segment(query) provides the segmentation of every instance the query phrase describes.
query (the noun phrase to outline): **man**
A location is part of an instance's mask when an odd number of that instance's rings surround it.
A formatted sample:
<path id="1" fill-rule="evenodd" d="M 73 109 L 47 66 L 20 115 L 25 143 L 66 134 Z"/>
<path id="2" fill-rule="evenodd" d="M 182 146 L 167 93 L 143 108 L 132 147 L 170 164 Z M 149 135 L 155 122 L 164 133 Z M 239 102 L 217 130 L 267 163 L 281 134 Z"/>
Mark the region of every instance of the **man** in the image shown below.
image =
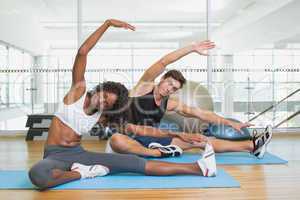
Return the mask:
<path id="1" fill-rule="evenodd" d="M 158 84 L 155 83 L 155 79 L 162 74 L 165 69 L 168 65 L 193 52 L 203 55 L 207 55 L 206 51 L 215 47 L 214 43 L 207 41 L 203 41 L 182 48 L 168 54 L 159 60 L 146 70 L 136 85 L 130 93 L 131 102 L 128 109 L 129 114 L 129 124 L 127 124 L 126 131 L 134 135 L 133 137 L 123 134 L 113 134 L 109 143 L 114 152 L 123 153 L 130 153 L 143 156 L 163 157 L 168 156 L 178 156 L 185 150 L 192 148 L 204 148 L 205 141 L 209 140 L 216 152 L 239 151 L 245 151 L 250 152 L 259 158 L 262 158 L 266 149 L 266 145 L 270 142 L 272 134 L 271 128 L 269 126 L 260 137 L 253 137 L 253 141 L 243 141 L 237 142 L 207 138 L 199 134 L 177 133 L 167 131 L 163 131 L 150 127 L 157 127 L 166 111 L 174 111 L 186 117 L 194 117 L 210 123 L 220 124 L 231 127 L 239 131 L 244 128 L 251 126 L 251 124 L 232 121 L 219 116 L 212 112 L 195 107 L 190 107 L 179 101 L 174 99 L 169 99 L 169 95 L 173 94 L 183 86 L 186 81 L 181 72 L 174 70 L 170 70 L 162 76 Z"/>
<path id="2" fill-rule="evenodd" d="M 194 163 L 188 163 L 182 164 L 153 161 L 148 161 L 137 156 L 129 155 L 97 153 L 86 151 L 80 146 L 82 133 L 87 131 L 98 121 L 102 111 L 109 110 L 116 110 L 123 107 L 127 103 L 128 93 L 126 88 L 119 83 L 109 82 L 104 83 L 96 87 L 94 91 L 88 94 L 84 77 L 87 60 L 87 55 L 103 34 L 109 27 L 117 27 L 134 30 L 134 27 L 124 22 L 112 19 L 108 20 L 93 33 L 83 44 L 78 51 L 75 60 L 72 73 L 72 84 L 70 89 L 59 106 L 50 126 L 44 152 L 44 158 L 32 167 L 29 172 L 29 176 L 32 183 L 40 189 L 45 189 L 82 178 L 91 178 L 97 176 L 103 176 L 111 173 L 126 172 L 142 173 L 148 175 L 192 174 L 206 176 L 215 176 L 217 172 L 213 148 L 208 143 L 203 157 Z"/>

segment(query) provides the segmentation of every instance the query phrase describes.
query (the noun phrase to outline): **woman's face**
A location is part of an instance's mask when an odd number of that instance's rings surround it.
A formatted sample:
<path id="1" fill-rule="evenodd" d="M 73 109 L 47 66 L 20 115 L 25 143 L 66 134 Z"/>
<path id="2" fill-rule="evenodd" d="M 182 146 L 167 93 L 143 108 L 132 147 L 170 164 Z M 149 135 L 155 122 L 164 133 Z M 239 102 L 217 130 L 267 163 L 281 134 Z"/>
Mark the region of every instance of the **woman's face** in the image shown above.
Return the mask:
<path id="1" fill-rule="evenodd" d="M 97 109 L 101 111 L 107 110 L 111 109 L 114 105 L 117 99 L 117 95 L 113 93 L 104 91 L 103 91 L 95 93 L 91 98 L 90 103 L 91 107 Z"/>

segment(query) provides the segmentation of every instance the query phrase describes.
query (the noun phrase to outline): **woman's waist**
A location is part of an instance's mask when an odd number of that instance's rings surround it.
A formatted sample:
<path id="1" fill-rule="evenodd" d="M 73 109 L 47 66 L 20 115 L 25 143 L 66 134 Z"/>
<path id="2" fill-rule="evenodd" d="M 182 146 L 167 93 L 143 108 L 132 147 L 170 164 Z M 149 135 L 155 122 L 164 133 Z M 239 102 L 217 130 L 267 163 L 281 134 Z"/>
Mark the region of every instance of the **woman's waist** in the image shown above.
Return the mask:
<path id="1" fill-rule="evenodd" d="M 64 125 L 63 123 L 58 120 L 60 119 L 53 119 L 53 123 L 51 125 L 49 129 L 48 136 L 46 144 L 49 145 L 60 146 L 71 147 L 79 145 L 81 140 L 81 135 L 78 135 L 74 130 L 69 127 Z"/>
<path id="2" fill-rule="evenodd" d="M 84 150 L 79 144 L 72 146 L 65 146 L 58 144 L 46 144 L 44 148 L 44 158 L 49 157 L 54 157 L 69 156 L 74 154 L 78 154 L 84 152 Z"/>

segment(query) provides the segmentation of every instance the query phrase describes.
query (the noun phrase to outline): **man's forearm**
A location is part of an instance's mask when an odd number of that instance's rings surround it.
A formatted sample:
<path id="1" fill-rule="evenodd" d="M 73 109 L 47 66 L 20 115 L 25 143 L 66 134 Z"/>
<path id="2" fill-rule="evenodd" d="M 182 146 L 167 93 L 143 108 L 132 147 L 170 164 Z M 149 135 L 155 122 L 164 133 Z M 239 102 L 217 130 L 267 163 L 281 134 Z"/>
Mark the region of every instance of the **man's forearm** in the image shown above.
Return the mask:
<path id="1" fill-rule="evenodd" d="M 176 50 L 168 54 L 161 59 L 161 63 L 162 62 L 164 66 L 166 66 L 172 63 L 189 54 L 193 52 L 194 50 L 194 49 L 193 45 L 188 45 L 190 46 L 187 46 L 183 48 Z"/>
<path id="2" fill-rule="evenodd" d="M 231 126 L 231 121 L 224 118 L 210 111 L 205 111 L 207 110 L 203 111 L 203 110 L 200 111 L 196 109 L 195 112 L 195 116 L 200 119 L 204 121 L 216 124 L 221 124 L 229 126 Z"/>

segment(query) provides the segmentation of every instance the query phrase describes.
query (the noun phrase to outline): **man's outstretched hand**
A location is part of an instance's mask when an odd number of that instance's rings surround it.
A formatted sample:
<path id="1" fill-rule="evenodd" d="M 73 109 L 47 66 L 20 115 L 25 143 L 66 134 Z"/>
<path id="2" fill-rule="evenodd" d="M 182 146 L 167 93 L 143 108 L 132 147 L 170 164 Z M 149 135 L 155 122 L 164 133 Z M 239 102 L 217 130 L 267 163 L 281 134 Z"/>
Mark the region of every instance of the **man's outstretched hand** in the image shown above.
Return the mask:
<path id="1" fill-rule="evenodd" d="M 214 48 L 215 46 L 214 42 L 209 41 L 211 40 L 206 40 L 204 41 L 198 42 L 194 42 L 193 45 L 192 43 L 194 51 L 201 55 L 207 56 L 208 55 L 207 51 Z"/>
<path id="2" fill-rule="evenodd" d="M 233 122 L 231 125 L 232 129 L 233 128 L 242 134 L 243 134 L 242 130 L 240 129 L 245 128 L 252 126 L 254 125 L 247 122 L 245 123 Z"/>

